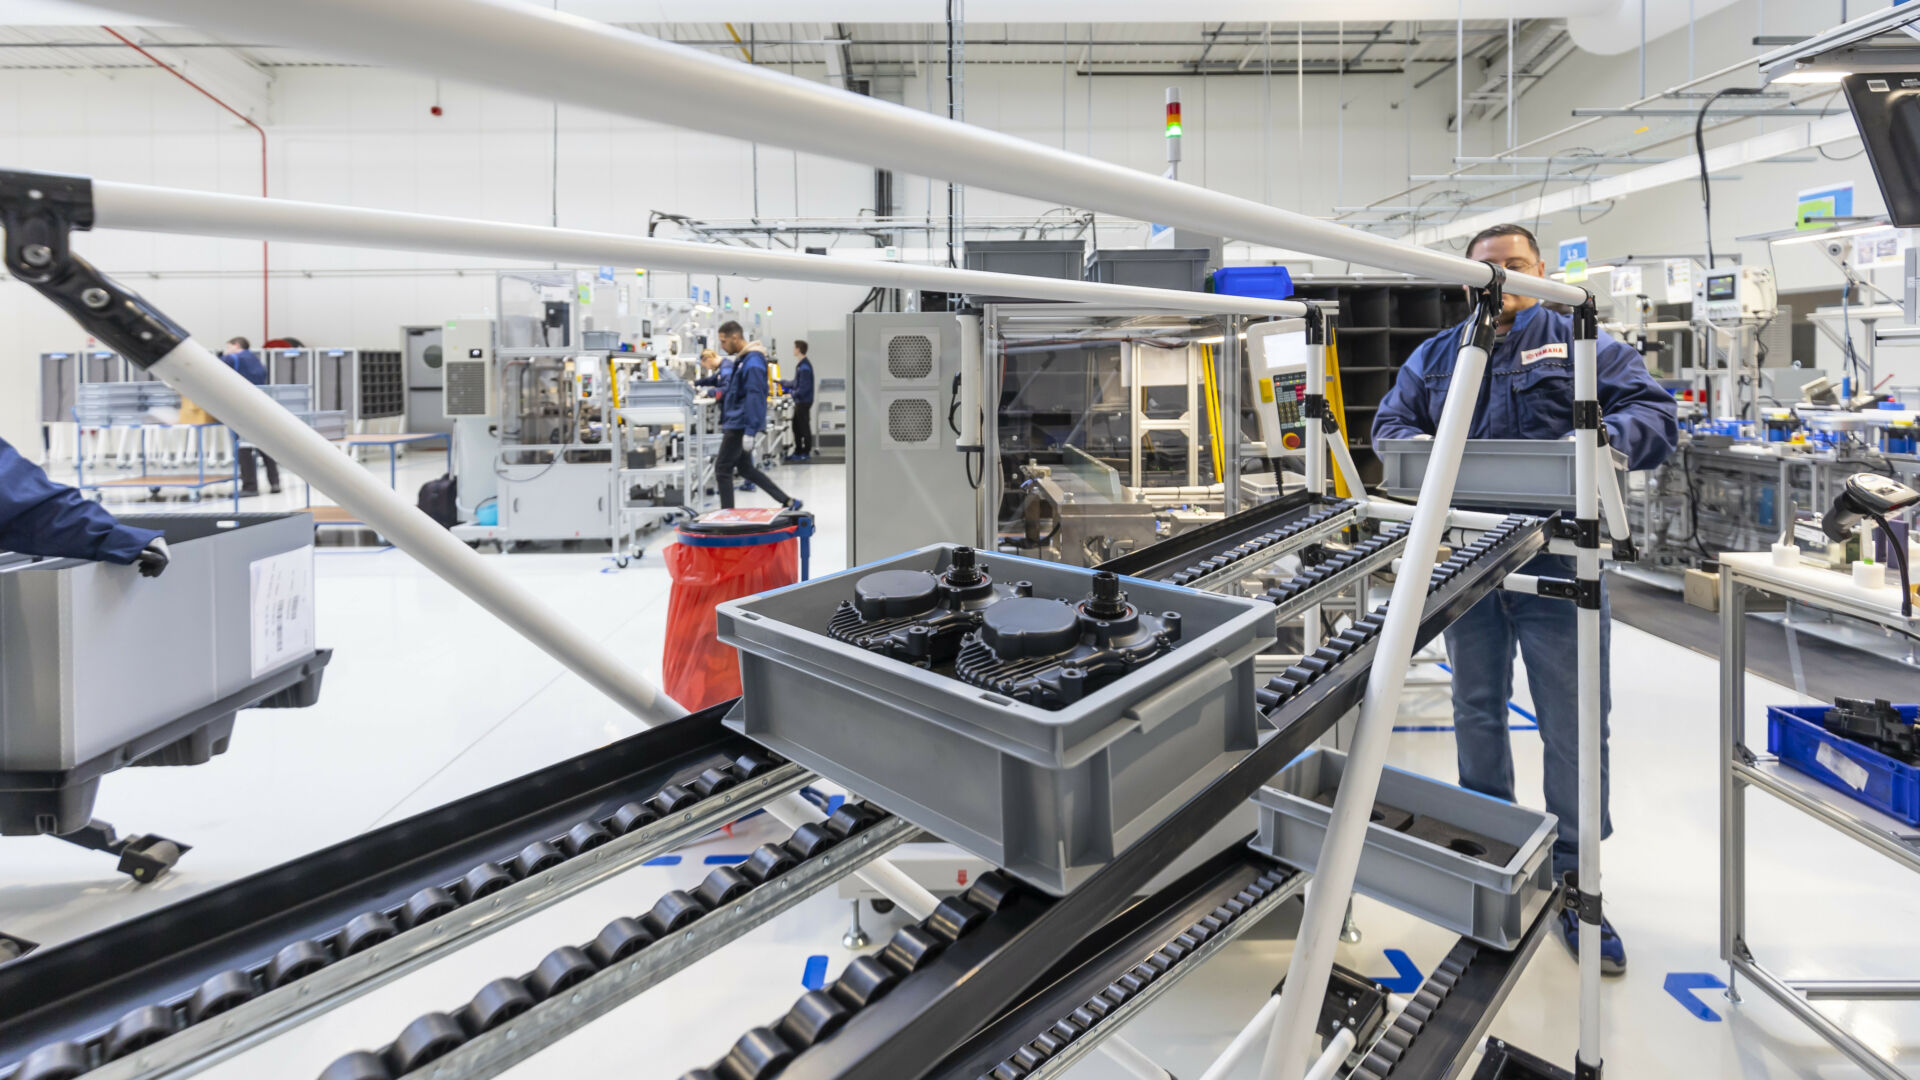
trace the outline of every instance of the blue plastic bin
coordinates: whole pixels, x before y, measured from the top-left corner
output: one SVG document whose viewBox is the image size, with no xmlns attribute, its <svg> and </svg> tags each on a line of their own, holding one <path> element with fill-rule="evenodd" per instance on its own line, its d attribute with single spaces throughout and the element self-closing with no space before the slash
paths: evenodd
<svg viewBox="0 0 1920 1080">
<path fill-rule="evenodd" d="M 1910 825 L 1920 826 L 1920 769 L 1825 731 L 1821 721 L 1829 707 L 1824 705 L 1775 706 L 1768 709 L 1768 751 L 1790 767 Z M 1920 705 L 1898 705 L 1896 710 L 1910 723 L 1920 716 Z"/>
<path fill-rule="evenodd" d="M 1281 300 L 1292 297 L 1294 289 L 1288 270 L 1282 266 L 1245 266 L 1241 267 L 1224 267 L 1213 271 L 1211 278 L 1213 292 L 1222 294 Z"/>
</svg>

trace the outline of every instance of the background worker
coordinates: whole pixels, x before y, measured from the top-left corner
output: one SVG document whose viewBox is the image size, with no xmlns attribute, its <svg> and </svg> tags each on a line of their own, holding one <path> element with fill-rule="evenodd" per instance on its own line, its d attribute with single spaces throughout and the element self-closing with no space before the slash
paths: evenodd
<svg viewBox="0 0 1920 1080">
<path fill-rule="evenodd" d="M 815 390 L 814 372 L 807 354 L 808 344 L 805 340 L 796 340 L 791 343 L 797 357 L 794 379 L 782 381 L 783 388 L 795 399 L 792 426 L 794 438 L 794 453 L 785 460 L 791 462 L 803 462 L 810 459 L 813 443 L 811 416 Z"/>
<path fill-rule="evenodd" d="M 111 512 L 89 500 L 77 489 L 52 481 L 41 468 L 25 459 L 11 445 L 0 439 L 0 550 L 35 556 L 76 558 L 137 566 L 143 576 L 156 577 L 170 564 L 170 553 L 161 532 L 122 524 Z"/>
<path fill-rule="evenodd" d="M 718 338 L 721 348 L 733 358 L 723 389 L 721 408 L 722 443 L 716 457 L 716 485 L 721 507 L 729 510 L 734 505 L 733 474 L 736 470 L 788 509 L 799 510 L 802 501 L 790 497 L 753 464 L 748 442 L 765 429 L 769 383 L 767 359 L 760 345 L 747 343 L 740 323 L 731 320 L 718 327 Z"/>
<path fill-rule="evenodd" d="M 699 363 L 705 374 L 694 379 L 694 385 L 723 389 L 730 372 L 732 362 L 731 358 L 724 358 L 712 348 L 706 348 L 700 354 Z"/>
<path fill-rule="evenodd" d="M 1460 785 L 1511 802 L 1516 794 L 1509 730 L 1509 703 L 1516 644 L 1524 660 L 1544 751 L 1545 806 L 1560 820 L 1552 857 L 1556 879 L 1578 868 L 1577 607 L 1566 600 L 1495 590 L 1444 631 L 1450 663 Z M 1549 310 L 1533 299 L 1506 292 L 1469 438 L 1563 440 L 1573 433 L 1572 323 L 1569 316 Z M 1658 467 L 1678 443 L 1675 401 L 1649 375 L 1639 352 L 1602 332 L 1597 350 L 1598 394 L 1607 439 L 1634 470 Z M 1455 327 L 1423 343 L 1404 364 L 1389 395 L 1381 402 L 1372 431 L 1373 440 L 1433 436 L 1456 363 L 1462 328 Z M 1468 246 L 1466 257 L 1542 278 L 1546 271 L 1535 236 L 1519 225 L 1503 223 L 1479 232 Z M 1603 583 L 1601 616 L 1602 838 L 1610 833 L 1607 716 L 1610 707 L 1610 615 Z M 1576 575 L 1572 556 L 1541 554 L 1522 569 L 1522 573 L 1570 579 Z M 1627 962 L 1620 937 L 1602 917 L 1603 972 L 1619 975 Z M 1572 910 L 1560 914 L 1561 939 L 1577 954 L 1577 921 Z"/>
<path fill-rule="evenodd" d="M 277 462 L 262 450 L 239 443 L 237 433 L 235 450 L 241 477 L 241 496 L 254 496 L 260 494 L 258 483 L 258 459 L 264 461 L 270 492 L 276 494 L 282 491 Z M 265 364 L 251 348 L 247 337 L 236 337 L 227 341 L 221 350 L 220 359 L 255 386 L 264 385 L 268 382 L 268 374 Z M 183 405 L 182 422 L 189 422 L 186 418 L 186 405 Z M 202 417 L 206 414 L 196 406 L 194 411 Z M 196 420 L 191 422 L 208 422 L 214 419 L 208 416 L 207 420 Z"/>
</svg>

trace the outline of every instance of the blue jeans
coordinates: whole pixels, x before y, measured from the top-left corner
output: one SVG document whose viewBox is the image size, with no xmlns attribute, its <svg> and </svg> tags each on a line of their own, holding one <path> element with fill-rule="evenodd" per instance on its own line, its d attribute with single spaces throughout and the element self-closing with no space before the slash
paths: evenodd
<svg viewBox="0 0 1920 1080">
<path fill-rule="evenodd" d="M 1465 788 L 1510 802 L 1515 801 L 1515 779 L 1509 731 L 1515 645 L 1526 663 L 1530 691 L 1544 749 L 1544 789 L 1546 808 L 1558 817 L 1558 831 L 1552 854 L 1555 879 L 1578 868 L 1578 758 L 1576 608 L 1572 601 L 1494 590 L 1444 631 L 1451 665 L 1459 783 Z M 1602 836 L 1611 835 L 1607 741 L 1610 706 L 1610 611 L 1603 582 L 1601 614 Z M 1572 579 L 1576 573 L 1573 557 L 1541 554 L 1520 571 L 1527 574 Z"/>
</svg>

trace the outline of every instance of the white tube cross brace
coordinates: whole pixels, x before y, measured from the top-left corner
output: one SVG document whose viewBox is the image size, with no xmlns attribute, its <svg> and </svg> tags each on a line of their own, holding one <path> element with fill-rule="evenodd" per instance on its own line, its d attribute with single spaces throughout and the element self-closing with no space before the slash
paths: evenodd
<svg viewBox="0 0 1920 1080">
<path fill-rule="evenodd" d="M 1260 1074 L 1263 1080 L 1300 1080 L 1307 1065 L 1307 1051 L 1332 967 L 1340 928 L 1352 888 L 1426 598 L 1428 572 L 1398 574 L 1372 666 L 1354 739 L 1321 853 Z M 1431 570 L 1449 517 L 1449 505 L 1487 361 L 1485 350 L 1467 343 L 1460 350 L 1403 555 L 1406 566 Z"/>
<path fill-rule="evenodd" d="M 1065 198 L 1078 206 L 1478 288 L 1494 276 L 1487 265 L 1060 149 L 666 42 L 590 19 L 508 0 L 332 0 L 304 3 L 235 3 L 230 0 L 122 0 L 113 6 L 167 22 L 281 44 L 525 94 L 533 98 L 676 125 L 695 119 L 703 128 L 735 138 L 1057 203 Z M 1569 304 L 1583 302 L 1585 290 L 1548 279 L 1509 273 L 1504 282 L 1508 292 Z"/>
</svg>

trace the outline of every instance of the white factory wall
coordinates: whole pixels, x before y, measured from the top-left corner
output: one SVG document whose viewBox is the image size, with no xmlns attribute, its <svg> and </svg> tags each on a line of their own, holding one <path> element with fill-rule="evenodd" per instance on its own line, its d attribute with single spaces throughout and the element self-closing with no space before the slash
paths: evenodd
<svg viewBox="0 0 1920 1080">
<path fill-rule="evenodd" d="M 474 87 L 359 67 L 277 69 L 268 121 L 270 192 L 273 196 L 545 224 L 556 215 L 561 226 L 644 234 L 651 211 L 743 218 L 754 211 L 750 146 L 730 139 L 563 107 L 556 150 L 553 106 Z M 1445 172 L 1454 150 L 1450 72 L 1417 91 L 1399 74 L 1306 78 L 1303 135 L 1294 78 L 1274 76 L 1268 123 L 1261 77 L 1062 77 L 1059 66 L 971 66 L 965 76 L 967 120 L 1149 172 L 1165 168 L 1160 116 L 1166 86 L 1181 87 L 1186 121 L 1181 179 L 1317 215 L 1397 193 L 1407 172 Z M 0 162 L 128 181 L 257 194 L 260 144 L 253 133 L 163 72 L 67 73 L 0 71 Z M 315 344 L 380 345 L 398 340 L 398 328 L 479 312 L 492 304 L 491 274 L 450 272 L 489 265 L 471 259 L 275 244 L 270 327 Z M 79 248 L 210 342 L 236 333 L 261 337 L 259 244 L 104 232 L 83 237 Z M 0 395 L 0 438 L 33 442 L 37 353 L 85 344 L 76 327 L 23 286 L 0 283 L 0 378 L 20 392 Z M 1587 225 L 1568 215 L 1541 224 L 1544 241 L 1586 233 L 1596 254 L 1701 247 L 1697 192 L 1679 184 L 1632 200 Z M 1855 179 L 1862 213 L 1880 207 L 1864 158 L 1845 162 L 1755 166 L 1716 188 L 1721 239 L 1786 220 L 1795 191 L 1836 178 Z M 869 169 L 765 147 L 759 153 L 761 215 L 851 216 L 872 205 Z M 1573 105 L 1622 103 L 1638 93 L 1637 60 L 1573 56 L 1520 103 L 1522 139 L 1562 126 Z M 840 324 L 862 289 L 731 280 L 720 291 L 761 310 L 771 303 L 778 341 Z M 1701 22 L 1695 62 L 1703 72 L 1751 52 L 1760 0 L 1746 0 Z M 1766 33 L 1812 32 L 1831 23 L 1830 3 L 1766 0 Z M 1660 87 L 1685 76 L 1685 33 L 1654 43 L 1648 85 Z M 902 213 L 945 212 L 944 187 L 902 175 L 894 185 Z M 974 189 L 965 196 L 969 216 L 1040 214 L 1048 205 Z M 1787 289 L 1835 284 L 1809 249 L 1779 259 Z M 1468 124 L 1465 152 L 1487 154 L 1506 145 L 1505 119 Z M 899 99 L 926 108 L 929 83 L 907 78 Z M 653 278 L 658 295 L 684 295 L 685 277 L 661 273 Z M 1599 130 L 1624 139 L 1633 125 L 1613 120 Z M 1276 29 L 1276 62 L 1290 56 L 1284 32 Z M 945 109 L 936 70 L 931 104 Z M 1470 64 L 1469 90 L 1485 75 Z M 1137 244 L 1137 229 L 1116 238 Z"/>
</svg>

